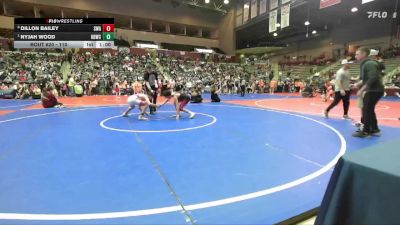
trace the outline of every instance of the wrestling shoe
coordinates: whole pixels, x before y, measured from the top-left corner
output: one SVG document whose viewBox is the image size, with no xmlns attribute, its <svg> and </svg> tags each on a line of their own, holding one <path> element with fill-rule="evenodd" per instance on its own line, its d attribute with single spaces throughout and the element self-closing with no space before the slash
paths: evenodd
<svg viewBox="0 0 400 225">
<path fill-rule="evenodd" d="M 365 138 L 369 136 L 369 134 L 363 131 L 357 131 L 353 133 L 352 136 L 354 137 Z"/>
<path fill-rule="evenodd" d="M 329 118 L 329 112 L 326 110 L 323 111 L 323 115 L 325 118 Z"/>
<path fill-rule="evenodd" d="M 370 133 L 370 135 L 375 136 L 380 136 L 381 132 L 381 130 L 379 129 L 374 129 L 376 130 L 372 130 Z"/>
<path fill-rule="evenodd" d="M 143 115 L 140 115 L 138 118 L 138 120 L 144 120 L 142 121 L 150 120 Z"/>
</svg>

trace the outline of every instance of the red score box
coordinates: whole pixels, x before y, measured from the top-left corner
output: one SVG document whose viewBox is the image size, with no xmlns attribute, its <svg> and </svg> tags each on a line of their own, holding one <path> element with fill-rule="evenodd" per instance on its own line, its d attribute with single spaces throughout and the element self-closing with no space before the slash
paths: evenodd
<svg viewBox="0 0 400 225">
<path fill-rule="evenodd" d="M 114 27 L 115 29 L 114 25 L 115 24 L 103 24 L 103 32 L 114 32 Z"/>
</svg>

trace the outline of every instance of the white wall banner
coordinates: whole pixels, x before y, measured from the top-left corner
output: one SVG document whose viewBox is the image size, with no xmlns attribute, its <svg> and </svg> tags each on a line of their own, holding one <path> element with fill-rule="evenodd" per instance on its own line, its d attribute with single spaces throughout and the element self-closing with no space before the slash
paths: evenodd
<svg viewBox="0 0 400 225">
<path fill-rule="evenodd" d="M 257 16 L 258 7 L 257 6 L 257 0 L 251 0 L 251 19 Z"/>
<path fill-rule="evenodd" d="M 244 4 L 243 9 L 243 23 L 247 22 L 249 18 L 249 6 L 250 8 L 249 2 L 248 2 Z"/>
<path fill-rule="evenodd" d="M 278 7 L 278 0 L 270 0 L 270 10 L 272 10 Z"/>
<path fill-rule="evenodd" d="M 277 29 L 276 25 L 277 23 L 277 10 L 272 10 L 274 11 L 270 11 L 269 18 L 269 30 L 270 34 L 271 32 L 275 32 Z"/>
<path fill-rule="evenodd" d="M 373 1 L 375 0 L 362 0 L 362 4 L 365 4 Z"/>
<path fill-rule="evenodd" d="M 292 0 L 281 0 L 281 3 L 282 5 L 290 2 Z"/>
<path fill-rule="evenodd" d="M 265 13 L 267 9 L 267 0 L 260 0 L 260 7 L 259 5 L 260 11 L 260 15 Z"/>
<path fill-rule="evenodd" d="M 281 23 L 281 28 L 284 28 L 289 26 L 290 22 L 290 4 L 288 4 L 281 7 L 281 15 L 280 19 Z"/>
</svg>

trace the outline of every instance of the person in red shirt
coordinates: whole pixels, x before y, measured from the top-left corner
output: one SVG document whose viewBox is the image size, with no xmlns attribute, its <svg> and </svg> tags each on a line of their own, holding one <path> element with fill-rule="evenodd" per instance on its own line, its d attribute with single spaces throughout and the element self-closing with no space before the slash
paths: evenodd
<svg viewBox="0 0 400 225">
<path fill-rule="evenodd" d="M 114 89 L 115 95 L 119 97 L 121 95 L 119 85 L 118 87 L 118 83 L 115 87 L 115 91 Z"/>
<path fill-rule="evenodd" d="M 62 103 L 58 102 L 57 98 L 56 98 L 52 92 L 53 91 L 51 87 L 47 88 L 43 91 L 41 100 L 44 108 L 64 108 L 64 106 Z"/>
</svg>

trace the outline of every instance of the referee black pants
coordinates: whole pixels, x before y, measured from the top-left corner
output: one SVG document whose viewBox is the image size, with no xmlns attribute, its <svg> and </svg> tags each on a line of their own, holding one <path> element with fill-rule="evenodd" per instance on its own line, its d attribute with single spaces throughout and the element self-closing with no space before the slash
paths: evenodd
<svg viewBox="0 0 400 225">
<path fill-rule="evenodd" d="M 152 98 L 150 100 L 151 103 L 156 104 L 157 104 L 157 88 L 155 86 L 151 86 L 151 88 L 153 91 Z M 156 110 L 156 107 L 150 107 L 149 106 L 150 110 L 151 113 L 156 112 L 157 108 Z"/>
<path fill-rule="evenodd" d="M 384 93 L 382 92 L 367 92 L 364 97 L 363 100 L 362 117 L 362 121 L 364 125 L 364 127 L 363 131 L 367 133 L 370 133 L 371 131 L 378 130 L 378 122 L 376 117 L 375 108 L 375 107 L 378 102 L 382 97 Z"/>
</svg>

